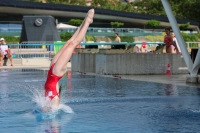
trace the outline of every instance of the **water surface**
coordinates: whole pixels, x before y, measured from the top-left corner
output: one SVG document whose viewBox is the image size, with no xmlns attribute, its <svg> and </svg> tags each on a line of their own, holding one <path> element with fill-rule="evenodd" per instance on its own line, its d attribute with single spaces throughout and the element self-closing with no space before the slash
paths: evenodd
<svg viewBox="0 0 200 133">
<path fill-rule="evenodd" d="M 161 133 L 166 132 L 175 133 L 179 132 L 186 133 L 192 133 L 199 132 L 200 118 L 200 89 L 194 87 L 178 86 L 171 84 L 163 84 L 130 80 L 118 79 L 105 77 L 82 75 L 73 74 L 69 72 L 61 79 L 62 89 L 61 99 L 63 104 L 67 105 L 72 108 L 75 113 L 73 114 L 69 114 L 61 111 L 56 118 L 47 120 L 38 120 L 36 116 L 31 113 L 37 105 L 33 100 L 33 90 L 43 91 L 43 85 L 46 79 L 47 71 L 30 70 L 17 71 L 11 70 L 9 71 L 1 71 L 0 74 L 0 126 L 0 132 L 5 133 L 14 132 L 27 133 L 47 133 L 51 132 L 66 133 L 148 133 Z"/>
</svg>

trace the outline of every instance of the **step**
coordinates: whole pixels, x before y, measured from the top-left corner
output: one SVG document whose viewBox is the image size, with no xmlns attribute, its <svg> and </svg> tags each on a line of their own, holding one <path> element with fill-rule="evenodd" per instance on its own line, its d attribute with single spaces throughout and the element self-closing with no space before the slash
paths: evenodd
<svg viewBox="0 0 200 133">
<path fill-rule="evenodd" d="M 36 51 L 47 52 L 49 50 L 45 49 L 38 49 L 40 48 L 36 49 L 38 48 L 29 49 L 23 48 L 25 49 L 11 49 L 12 52 L 29 52 Z"/>
<path fill-rule="evenodd" d="M 13 63 L 15 66 L 19 66 L 22 65 L 22 59 L 13 59 Z M 3 66 L 10 66 L 11 64 L 9 59 L 4 59 L 4 61 L 2 63 Z"/>
<path fill-rule="evenodd" d="M 24 66 L 29 65 L 35 66 L 40 65 L 48 65 L 49 66 L 51 62 L 52 61 L 48 58 L 22 58 L 22 64 L 23 66 L 26 65 Z"/>
</svg>

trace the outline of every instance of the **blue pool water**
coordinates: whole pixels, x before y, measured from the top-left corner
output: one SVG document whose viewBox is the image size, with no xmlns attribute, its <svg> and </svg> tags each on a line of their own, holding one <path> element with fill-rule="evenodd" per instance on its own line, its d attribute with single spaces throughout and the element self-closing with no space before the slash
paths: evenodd
<svg viewBox="0 0 200 133">
<path fill-rule="evenodd" d="M 61 110 L 54 119 L 38 119 L 37 115 L 32 113 L 36 106 L 37 106 L 33 99 L 35 92 L 39 92 L 43 90 L 42 86 L 45 81 L 47 71 L 34 71 L 34 69 L 30 71 L 24 69 L 22 72 L 21 70 L 15 71 L 13 70 L 0 72 L 0 132 L 3 133 L 82 133 L 169 133 L 192 133 L 199 132 L 200 118 L 200 88 L 179 86 L 168 84 L 162 84 L 129 80 L 110 78 L 96 76 L 80 75 L 68 73 L 65 77 L 60 80 L 63 87 L 61 97 L 63 104 L 70 107 L 74 111 L 74 115 Z"/>
</svg>

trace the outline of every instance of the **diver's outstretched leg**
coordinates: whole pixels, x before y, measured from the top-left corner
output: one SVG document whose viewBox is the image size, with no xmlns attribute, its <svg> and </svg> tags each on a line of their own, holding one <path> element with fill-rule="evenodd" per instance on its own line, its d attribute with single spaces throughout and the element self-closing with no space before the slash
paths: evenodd
<svg viewBox="0 0 200 133">
<path fill-rule="evenodd" d="M 92 10 L 89 10 L 88 15 L 86 17 L 85 21 L 76 38 L 73 39 L 75 40 L 73 40 L 66 46 L 64 50 L 61 54 L 57 60 L 53 69 L 53 73 L 57 75 L 58 76 L 60 76 L 67 72 L 67 64 L 69 60 L 71 57 L 72 53 L 74 49 L 83 39 L 86 33 L 89 26 L 93 21 L 94 13 L 94 9 L 90 9 Z"/>
<path fill-rule="evenodd" d="M 69 60 L 71 57 L 72 53 L 74 49 L 83 39 L 86 33 L 89 26 L 93 21 L 94 11 L 94 9 L 90 9 L 88 13 L 85 19 L 85 20 L 82 25 L 79 32 L 78 32 L 76 37 L 73 37 L 69 43 L 64 47 L 62 48 L 62 52 L 58 53 L 61 54 L 58 56 L 56 61 L 54 60 L 55 62 L 54 67 L 53 65 L 51 71 L 52 69 L 53 76 L 55 76 L 57 78 L 63 76 L 67 71 L 67 64 Z M 59 89 L 59 85 L 57 81 L 56 88 L 56 92 L 59 94 L 54 96 L 50 101 L 51 107 L 58 107 L 60 103 L 59 93 L 60 93 Z M 46 89 L 45 92 L 47 92 L 50 90 Z M 47 84 L 47 81 L 46 82 Z"/>
<path fill-rule="evenodd" d="M 71 38 L 67 41 L 66 42 L 61 49 L 57 52 L 52 61 L 50 66 L 55 63 L 61 54 L 69 43 L 73 41 L 77 36 L 79 34 L 80 30 L 82 27 L 86 19 L 88 14 L 87 14 L 85 18 L 82 23 L 78 28 Z"/>
</svg>

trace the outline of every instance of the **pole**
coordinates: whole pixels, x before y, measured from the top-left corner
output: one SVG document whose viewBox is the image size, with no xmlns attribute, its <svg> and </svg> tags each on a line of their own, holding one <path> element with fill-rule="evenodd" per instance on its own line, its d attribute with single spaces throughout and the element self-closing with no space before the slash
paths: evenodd
<svg viewBox="0 0 200 133">
<path fill-rule="evenodd" d="M 200 48 L 199 48 L 195 59 L 193 67 L 193 71 L 194 73 L 198 73 L 198 72 L 200 65 Z"/>
<path fill-rule="evenodd" d="M 176 20 L 174 16 L 170 5 L 168 0 L 161 0 L 165 10 L 170 23 L 175 34 L 179 45 L 183 56 L 187 67 L 188 67 L 188 69 L 191 75 L 196 75 L 196 73 L 192 71 L 193 67 L 193 63 L 186 48 L 186 45 L 184 41 L 179 28 Z"/>
</svg>

